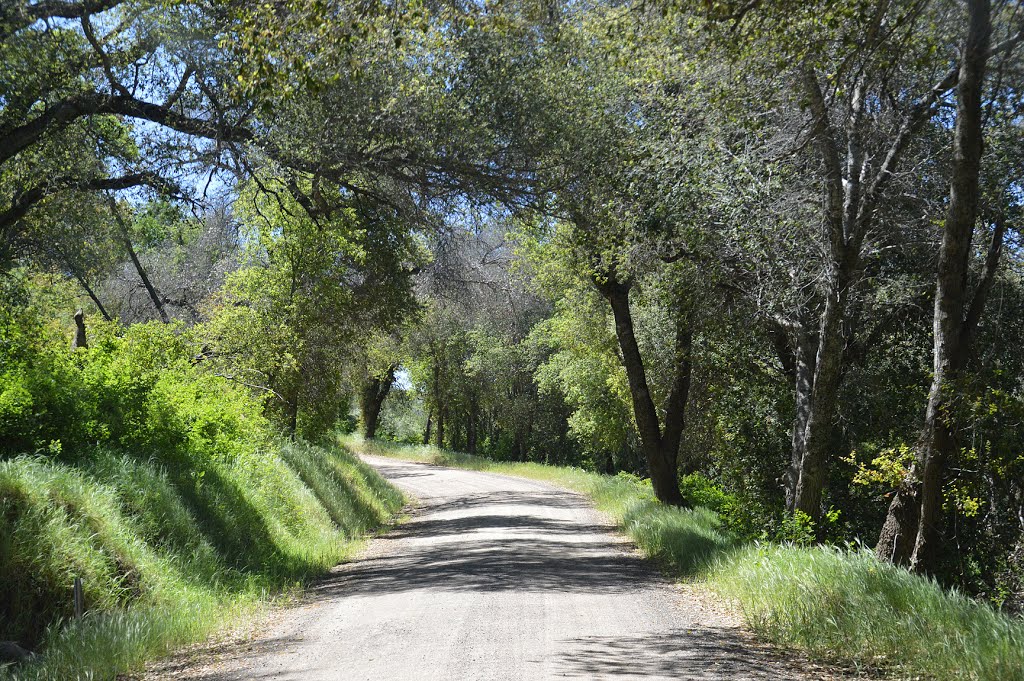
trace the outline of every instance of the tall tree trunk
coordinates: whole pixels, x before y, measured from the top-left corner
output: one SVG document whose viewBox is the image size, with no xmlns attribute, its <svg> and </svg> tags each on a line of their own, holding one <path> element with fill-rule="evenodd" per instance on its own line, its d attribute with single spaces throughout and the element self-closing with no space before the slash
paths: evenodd
<svg viewBox="0 0 1024 681">
<path fill-rule="evenodd" d="M 785 476 L 788 508 L 803 511 L 818 521 L 831 456 L 830 451 L 837 415 L 837 402 L 843 371 L 845 335 L 843 328 L 848 312 L 849 288 L 855 284 L 861 272 L 862 247 L 867 234 L 873 224 L 878 203 L 910 144 L 922 128 L 936 113 L 946 92 L 954 85 L 956 72 L 952 69 L 910 107 L 882 153 L 868 154 L 863 131 L 870 129 L 868 113 L 873 87 L 866 74 L 860 73 L 845 89 L 849 99 L 843 109 L 843 131 L 830 118 L 836 109 L 825 96 L 822 83 L 812 64 L 805 64 L 794 84 L 798 96 L 810 113 L 810 135 L 822 163 L 823 210 L 821 215 L 830 259 L 831 276 L 820 321 L 815 362 L 809 374 L 796 378 L 798 413 L 794 430 L 792 462 Z M 862 37 L 864 45 L 873 49 L 891 38 L 885 27 L 891 3 L 878 3 L 869 26 Z"/>
<path fill-rule="evenodd" d="M 837 401 L 842 372 L 843 346 L 842 326 L 845 318 L 849 284 L 856 269 L 860 246 L 852 230 L 861 198 L 859 177 L 844 177 L 842 160 L 837 142 L 838 135 L 830 119 L 829 109 L 814 69 L 806 66 L 797 85 L 811 113 L 811 135 L 821 159 L 823 174 L 823 219 L 829 250 L 827 289 L 824 293 L 824 305 L 819 320 L 813 365 L 809 357 L 810 348 L 805 345 L 802 370 L 796 378 L 797 421 L 794 431 L 790 469 L 787 473 L 787 504 L 790 510 L 803 512 L 816 522 L 820 521 L 822 498 L 829 468 L 829 447 L 836 418 Z M 847 169 L 851 167 L 859 156 L 859 113 L 863 107 L 858 94 L 852 104 L 848 130 Z"/>
<path fill-rule="evenodd" d="M 397 366 L 391 365 L 382 377 L 369 376 L 363 388 L 360 401 L 360 407 L 363 426 L 363 434 L 365 438 L 370 439 L 374 438 L 378 427 L 380 413 L 384 402 L 389 393 L 394 382 Z"/>
<path fill-rule="evenodd" d="M 423 445 L 430 445 L 432 430 L 433 412 L 432 408 L 428 411 L 427 418 L 423 438 Z"/>
<path fill-rule="evenodd" d="M 160 294 L 152 283 L 140 261 L 132 243 L 131 236 L 128 226 L 121 214 L 120 209 L 113 197 L 108 197 L 108 202 L 115 220 L 118 224 L 121 233 L 122 241 L 129 255 L 130 259 L 159 315 L 162 322 L 169 323 L 170 319 L 166 311 Z"/>
<path fill-rule="evenodd" d="M 445 442 L 445 430 L 446 410 L 444 406 L 439 405 L 437 409 L 437 415 L 435 429 L 435 446 L 439 449 L 443 449 Z"/>
<path fill-rule="evenodd" d="M 630 285 L 611 280 L 599 284 L 599 289 L 612 308 L 616 332 L 631 393 L 635 418 L 656 497 L 663 503 L 678 506 L 687 506 L 680 492 L 678 480 L 678 452 L 684 425 L 685 408 L 688 397 L 691 370 L 690 353 L 692 335 L 681 314 L 677 318 L 676 339 L 676 370 L 671 391 L 666 403 L 665 428 L 661 427 L 657 411 L 650 393 L 645 368 L 635 335 L 634 325 L 629 305 Z"/>
<path fill-rule="evenodd" d="M 954 135 L 953 166 L 949 200 L 939 256 L 933 326 L 933 375 L 923 427 L 915 453 L 915 461 L 892 502 L 876 548 L 879 557 L 897 562 L 909 561 L 911 570 L 927 571 L 933 564 L 941 528 L 942 490 L 947 466 L 957 447 L 950 409 L 955 381 L 965 365 L 970 334 L 971 315 L 967 315 L 968 291 L 967 281 L 973 232 L 978 214 L 980 169 L 983 144 L 982 92 L 991 39 L 991 9 L 989 0 L 970 0 L 967 4 L 969 17 L 957 84 L 957 121 Z M 976 299 L 975 304 L 983 304 L 986 287 L 979 287 L 980 301 Z"/>
<path fill-rule="evenodd" d="M 800 476 L 801 465 L 806 451 L 806 431 L 811 412 L 811 405 L 813 382 L 818 344 L 817 335 L 810 332 L 805 325 L 800 324 L 795 331 L 791 378 L 794 384 L 795 404 L 795 411 L 792 435 L 791 461 L 784 477 L 784 482 L 787 510 L 793 512 L 796 508 L 797 486 Z"/>
<path fill-rule="evenodd" d="M 842 325 L 845 317 L 852 267 L 841 261 L 835 269 L 822 314 L 814 363 L 810 401 L 804 405 L 806 424 L 802 440 L 803 452 L 796 483 L 792 510 L 804 512 L 817 523 L 821 518 L 823 493 L 828 474 L 834 429 L 838 412 L 838 398 L 842 375 L 844 344 Z"/>
</svg>

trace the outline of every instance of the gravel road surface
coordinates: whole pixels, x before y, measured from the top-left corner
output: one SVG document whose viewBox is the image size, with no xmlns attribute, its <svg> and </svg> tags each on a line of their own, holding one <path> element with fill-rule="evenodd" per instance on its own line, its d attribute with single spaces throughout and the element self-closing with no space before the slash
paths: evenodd
<svg viewBox="0 0 1024 681">
<path fill-rule="evenodd" d="M 418 502 L 410 520 L 386 536 L 374 541 L 360 559 L 338 568 L 329 578 L 314 586 L 301 605 L 284 611 L 261 635 L 203 665 L 193 661 L 166 673 L 168 677 L 228 680 L 349 681 L 595 679 L 786 679 L 833 678 L 759 645 L 698 590 L 671 584 L 640 556 L 580 496 L 540 483 L 506 476 L 367 457 L 367 461 Z"/>
</svg>

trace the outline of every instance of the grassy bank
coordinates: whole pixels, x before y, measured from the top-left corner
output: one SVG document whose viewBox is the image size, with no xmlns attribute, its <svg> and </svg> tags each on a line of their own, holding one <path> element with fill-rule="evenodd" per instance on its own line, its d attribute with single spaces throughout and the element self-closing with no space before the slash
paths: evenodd
<svg viewBox="0 0 1024 681">
<path fill-rule="evenodd" d="M 62 462 L 59 457 L 21 456 L 0 460 L 0 639 L 17 640 L 43 653 L 35 663 L 0 671 L 0 679 L 111 679 L 121 673 L 139 670 L 145 661 L 187 642 L 198 640 L 253 608 L 343 561 L 358 547 L 360 538 L 384 526 L 402 504 L 402 495 L 344 449 L 272 441 L 264 450 L 230 459 L 138 458 L 109 449 L 77 454 L 73 462 Z M 83 579 L 87 614 L 74 621 L 71 588 L 75 576 Z"/>
<path fill-rule="evenodd" d="M 508 474 L 550 482 L 589 495 L 598 509 L 610 515 L 641 549 L 676 577 L 701 581 L 740 608 L 749 626 L 765 640 L 802 649 L 817 658 L 877 669 L 900 678 L 966 679 L 982 681 L 1013 681 L 1024 679 L 1024 624 L 960 594 L 944 590 L 934 582 L 879 562 L 870 551 L 768 544 L 744 544 L 729 536 L 713 511 L 703 508 L 686 511 L 667 508 L 656 503 L 648 485 L 629 477 L 600 475 L 576 469 L 525 463 L 496 462 L 459 453 L 343 438 L 341 443 L 356 452 Z"/>
</svg>

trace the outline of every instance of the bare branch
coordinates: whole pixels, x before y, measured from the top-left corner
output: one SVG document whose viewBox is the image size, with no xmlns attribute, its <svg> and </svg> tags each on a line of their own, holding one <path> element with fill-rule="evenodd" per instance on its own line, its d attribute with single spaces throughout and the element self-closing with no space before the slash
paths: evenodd
<svg viewBox="0 0 1024 681">
<path fill-rule="evenodd" d="M 87 12 L 82 15 L 80 22 L 85 36 L 92 47 L 100 61 L 104 73 L 113 91 L 128 97 L 133 96 L 116 77 L 113 71 L 113 67 L 109 56 L 99 41 L 96 37 L 91 25 L 90 14 Z"/>
<path fill-rule="evenodd" d="M 88 14 L 97 14 L 111 9 L 127 2 L 129 0 L 84 0 L 80 2 L 67 2 L 60 0 L 44 0 L 30 4 L 17 0 L 12 0 L 9 7 L 0 10 L 0 26 L 4 37 L 12 35 L 38 21 L 44 21 L 55 18 L 68 19 L 78 19 Z"/>
</svg>

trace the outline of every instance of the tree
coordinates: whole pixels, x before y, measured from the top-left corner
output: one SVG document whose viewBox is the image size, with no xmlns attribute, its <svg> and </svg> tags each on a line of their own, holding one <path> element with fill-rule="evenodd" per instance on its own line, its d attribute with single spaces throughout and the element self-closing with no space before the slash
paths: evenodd
<svg viewBox="0 0 1024 681">
<path fill-rule="evenodd" d="M 980 279 L 972 296 L 968 283 L 973 238 L 979 213 L 985 119 L 986 82 L 993 53 L 1011 50 L 1023 38 L 1019 27 L 1013 27 L 1008 41 L 993 47 L 993 6 L 986 0 L 973 0 L 967 3 L 967 22 L 956 72 L 956 115 L 949 197 L 939 253 L 934 309 L 933 338 L 933 372 L 925 418 L 913 465 L 894 496 L 876 548 L 879 557 L 901 564 L 908 563 L 914 570 L 927 570 L 933 565 L 942 521 L 942 493 L 947 464 L 955 457 L 958 446 L 952 406 L 958 381 L 970 357 L 972 340 L 982 315 L 1000 257 L 1006 226 L 1002 219 L 994 221 Z"/>
<path fill-rule="evenodd" d="M 528 11 L 514 17 L 511 28 L 498 35 L 486 34 L 474 47 L 475 64 L 486 73 L 498 73 L 492 86 L 511 107 L 500 120 L 503 133 L 536 159 L 538 197 L 533 210 L 543 228 L 545 219 L 559 224 L 562 254 L 572 262 L 571 268 L 599 292 L 612 313 L 619 353 L 627 378 L 633 415 L 656 494 L 665 503 L 684 505 L 678 486 L 678 451 L 683 429 L 690 374 L 690 346 L 693 334 L 685 304 L 678 300 L 668 302 L 675 319 L 667 380 L 670 385 L 659 405 L 653 398 L 654 389 L 639 345 L 629 297 L 642 272 L 664 274 L 686 249 L 688 223 L 658 215 L 656 202 L 631 170 L 641 164 L 643 142 L 652 132 L 639 123 L 647 113 L 632 73 L 617 67 L 619 57 L 606 44 L 607 16 L 600 11 L 579 24 L 549 15 L 536 31 L 530 30 Z M 690 294 L 682 288 L 680 299 Z M 515 63 L 515 71 L 504 65 Z"/>
<path fill-rule="evenodd" d="M 366 340 L 360 353 L 361 373 L 357 380 L 359 387 L 359 406 L 363 436 L 369 439 L 376 437 L 377 431 L 384 402 L 393 387 L 400 364 L 401 339 L 396 337 L 399 331 L 396 329 L 389 334 L 376 330 L 368 331 Z"/>
<path fill-rule="evenodd" d="M 0 261 L 10 261 L 25 217 L 58 196 L 148 186 L 165 195 L 206 194 L 188 189 L 197 174 L 235 179 L 248 177 L 269 165 L 289 169 L 292 189 L 306 188 L 305 202 L 312 206 L 324 195 L 317 187 L 326 182 L 418 217 L 431 201 L 450 201 L 467 192 L 486 193 L 514 201 L 527 177 L 516 154 L 489 146 L 483 117 L 468 116 L 459 54 L 438 49 L 455 27 L 449 15 L 423 15 L 397 7 L 296 3 L 251 6 L 227 2 L 117 0 L 40 3 L 23 1 L 3 10 L 0 121 Z M 336 39 L 319 43 L 324 32 Z M 421 68 L 426 57 L 434 68 Z"/>
<path fill-rule="evenodd" d="M 419 256 L 413 242 L 392 209 L 354 196 L 347 206 L 313 217 L 287 191 L 287 183 L 269 178 L 243 196 L 239 211 L 249 231 L 250 250 L 247 265 L 229 275 L 208 327 L 211 362 L 217 365 L 219 373 L 271 395 L 269 409 L 287 431 L 316 438 L 332 428 L 347 404 L 346 366 L 358 353 L 361 335 L 390 326 L 413 308 L 410 271 Z"/>
<path fill-rule="evenodd" d="M 808 248 L 810 264 L 783 260 L 795 290 L 784 296 L 797 304 L 780 315 L 777 308 L 767 321 L 778 337 L 787 339 L 783 364 L 789 366 L 795 394 L 792 461 L 784 477 L 788 508 L 818 521 L 822 514 L 824 489 L 840 450 L 836 433 L 843 380 L 856 346 L 873 340 L 858 312 L 870 298 L 878 279 L 865 277 L 865 269 L 885 243 L 911 242 L 913 234 L 892 238 L 915 220 L 901 217 L 907 209 L 905 186 L 926 184 L 901 172 L 908 163 L 928 163 L 936 147 L 928 137 L 942 132 L 937 120 L 957 74 L 943 54 L 950 43 L 950 28 L 956 25 L 955 10 L 949 3 L 902 3 L 883 0 L 847 6 L 841 3 L 712 3 L 705 15 L 722 31 L 719 45 L 739 56 L 756 84 L 741 105 L 779 118 L 769 125 L 791 140 L 781 157 L 791 157 L 788 177 L 797 177 L 803 188 L 819 192 L 821 208 L 809 213 L 797 204 L 775 202 L 788 214 L 780 215 L 789 229 L 794 224 L 821 249 Z"/>
</svg>

